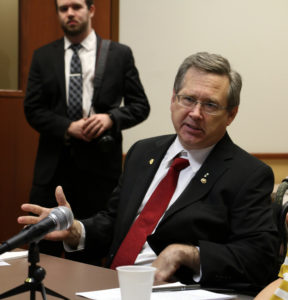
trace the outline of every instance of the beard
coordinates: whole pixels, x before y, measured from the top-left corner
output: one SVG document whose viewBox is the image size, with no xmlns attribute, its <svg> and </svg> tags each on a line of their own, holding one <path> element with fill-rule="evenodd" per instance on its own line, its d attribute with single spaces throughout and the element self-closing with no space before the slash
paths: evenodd
<svg viewBox="0 0 288 300">
<path fill-rule="evenodd" d="M 80 26 L 73 27 L 69 27 L 69 25 L 65 24 L 63 24 L 61 25 L 64 32 L 66 36 L 69 36 L 74 37 L 81 34 L 87 30 L 88 26 L 88 22 L 84 22 L 79 25 Z"/>
</svg>

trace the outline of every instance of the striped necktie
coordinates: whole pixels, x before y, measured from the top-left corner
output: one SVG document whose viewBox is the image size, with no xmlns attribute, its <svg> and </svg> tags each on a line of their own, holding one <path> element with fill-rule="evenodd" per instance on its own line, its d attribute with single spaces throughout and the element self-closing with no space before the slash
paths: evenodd
<svg viewBox="0 0 288 300">
<path fill-rule="evenodd" d="M 80 44 L 74 44 L 69 47 L 73 50 L 73 54 L 71 59 L 70 70 L 69 88 L 68 107 L 67 113 L 70 120 L 74 120 L 73 121 L 81 119 L 83 114 L 82 109 L 82 73 L 81 62 L 78 53 L 79 49 L 83 46 Z"/>
</svg>

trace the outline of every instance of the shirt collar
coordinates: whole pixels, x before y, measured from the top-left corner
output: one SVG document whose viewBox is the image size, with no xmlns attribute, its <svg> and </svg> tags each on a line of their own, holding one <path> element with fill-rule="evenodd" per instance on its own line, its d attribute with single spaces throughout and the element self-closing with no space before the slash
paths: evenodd
<svg viewBox="0 0 288 300">
<path fill-rule="evenodd" d="M 215 145 L 202 149 L 198 149 L 188 150 L 185 149 L 180 142 L 178 135 L 175 140 L 171 145 L 168 150 L 166 155 L 165 158 L 166 163 L 170 165 L 175 156 L 179 156 L 188 159 L 191 166 L 193 170 L 198 170 L 214 147 Z"/>
<path fill-rule="evenodd" d="M 96 34 L 94 30 L 92 30 L 88 36 L 81 42 L 82 47 L 87 50 L 91 50 L 95 49 L 95 46 L 97 49 L 96 41 L 97 43 Z M 71 45 L 72 44 L 66 36 L 64 36 L 64 50 L 67 50 Z"/>
</svg>

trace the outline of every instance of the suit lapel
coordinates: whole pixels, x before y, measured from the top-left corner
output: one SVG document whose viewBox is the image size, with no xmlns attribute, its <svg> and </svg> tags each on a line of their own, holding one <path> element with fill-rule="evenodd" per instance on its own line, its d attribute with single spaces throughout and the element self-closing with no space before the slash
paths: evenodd
<svg viewBox="0 0 288 300">
<path fill-rule="evenodd" d="M 168 210 L 164 216 L 161 222 L 163 222 L 172 215 L 185 207 L 194 203 L 198 201 L 206 195 L 213 187 L 216 183 L 219 177 L 223 175 L 229 167 L 229 162 L 233 157 L 233 143 L 227 133 L 224 137 L 214 148 L 194 177 L 180 196 L 175 202 Z"/>
<path fill-rule="evenodd" d="M 168 149 L 174 140 L 176 136 L 175 135 L 171 135 L 164 141 L 156 141 L 155 143 L 155 147 L 152 147 L 146 151 L 143 157 L 143 169 L 142 167 L 143 172 L 138 176 L 141 177 L 139 180 L 143 182 L 143 178 L 147 178 L 142 186 L 140 190 L 141 195 L 138 195 L 143 199 L 158 169 L 160 164 L 166 153 Z M 134 189 L 139 191 L 139 187 L 136 187 L 136 189 Z"/>
<path fill-rule="evenodd" d="M 99 35 L 96 34 L 96 39 L 97 43 L 96 47 L 97 45 L 97 53 L 96 54 L 98 58 L 99 52 L 99 51 L 102 39 Z M 97 62 L 97 59 L 96 60 Z"/>
<path fill-rule="evenodd" d="M 65 104 L 66 102 L 66 95 L 65 76 L 65 72 L 64 53 L 64 39 L 62 38 L 54 43 L 55 53 L 54 58 L 55 56 L 54 62 L 54 66 L 57 78 L 58 83 L 59 82 L 61 94 L 62 95 L 61 99 L 65 100 Z"/>
<path fill-rule="evenodd" d="M 129 197 L 125 206 L 125 210 L 121 213 L 122 218 L 129 228 L 136 216 L 139 208 L 153 179 L 163 158 L 172 142 L 175 140 L 176 135 L 171 135 L 163 141 L 156 141 L 154 146 L 149 147 L 149 149 L 143 149 L 143 152 L 141 154 L 141 161 L 139 161 L 137 168 L 141 168 L 141 173 L 137 171 L 137 178 L 134 179 L 135 185 L 130 187 L 131 188 L 130 192 Z M 126 216 L 123 218 L 122 214 Z"/>
<path fill-rule="evenodd" d="M 98 35 L 96 33 L 96 47 L 97 49 L 95 63 L 95 69 L 94 73 L 96 73 L 97 66 L 99 54 L 100 54 L 100 48 L 102 40 L 102 38 Z M 97 101 L 99 97 L 98 98 L 99 92 L 100 91 L 96 91 L 95 88 L 95 83 L 94 86 L 94 90 L 92 98 L 92 104 L 94 108 L 95 112 L 96 111 Z M 110 49 L 109 50 L 110 52 Z"/>
</svg>

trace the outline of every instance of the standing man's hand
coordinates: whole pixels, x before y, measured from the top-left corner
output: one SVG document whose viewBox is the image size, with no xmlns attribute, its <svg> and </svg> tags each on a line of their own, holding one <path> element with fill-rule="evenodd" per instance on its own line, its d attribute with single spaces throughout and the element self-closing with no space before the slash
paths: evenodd
<svg viewBox="0 0 288 300">
<path fill-rule="evenodd" d="M 87 137 L 83 132 L 83 127 L 85 123 L 86 118 L 79 119 L 81 120 L 71 122 L 70 126 L 68 127 L 67 132 L 68 135 L 77 139 L 81 139 L 87 142 L 91 141 L 91 139 L 87 138 Z"/>
<path fill-rule="evenodd" d="M 200 255 L 199 251 L 196 247 L 188 245 L 178 244 L 172 244 L 167 247 L 159 254 L 157 258 L 152 264 L 152 266 L 156 267 L 155 280 L 158 281 L 170 281 L 177 270 L 182 266 L 186 266 L 194 271 L 195 275 L 200 273 Z"/>
<path fill-rule="evenodd" d="M 100 136 L 107 130 L 111 128 L 113 124 L 112 120 L 108 114 L 94 114 L 85 120 L 85 122 L 83 126 L 83 133 L 86 138 L 90 140 L 94 139 Z"/>
</svg>

